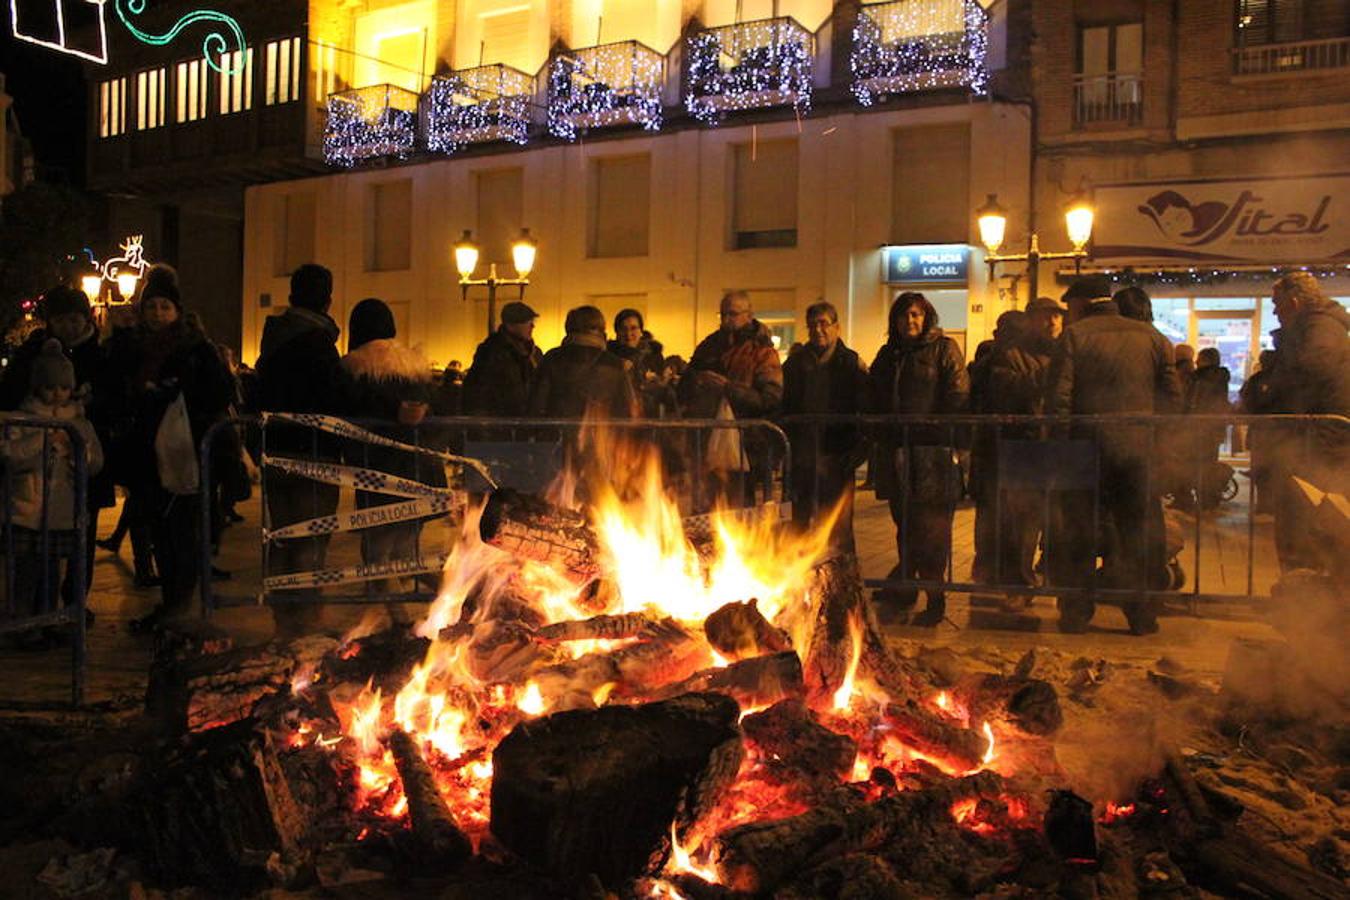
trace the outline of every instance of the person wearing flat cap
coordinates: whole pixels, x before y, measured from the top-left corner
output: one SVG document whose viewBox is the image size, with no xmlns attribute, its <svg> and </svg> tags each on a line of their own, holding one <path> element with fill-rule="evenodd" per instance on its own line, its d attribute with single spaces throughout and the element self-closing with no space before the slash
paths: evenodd
<svg viewBox="0 0 1350 900">
<path fill-rule="evenodd" d="M 1099 477 L 1095 499 L 1107 539 L 1102 547 L 1092 529 L 1094 498 L 1091 491 L 1065 492 L 1047 543 L 1047 564 L 1053 582 L 1070 587 L 1102 586 L 1130 590 L 1160 589 L 1167 583 L 1159 478 L 1150 477 L 1153 442 L 1148 425 L 1083 425 L 1073 428 L 1073 435 L 1095 441 Z M 1070 322 L 1057 348 L 1051 368 L 1046 412 L 1056 415 L 1150 415 L 1177 409 L 1181 397 L 1170 343 L 1151 324 L 1122 316 L 1112 296 L 1112 284 L 1106 276 L 1092 275 L 1077 279 L 1064 294 Z M 1061 602 L 1061 631 L 1085 631 L 1095 609 L 1092 599 L 1068 598 Z M 1156 632 L 1156 604 L 1141 598 L 1122 603 L 1133 634 Z M 1099 576 L 1095 566 L 1099 554 L 1107 561 Z"/>
<path fill-rule="evenodd" d="M 477 346 L 472 363 L 465 377 L 463 391 L 463 404 L 465 415 L 522 418 L 528 414 L 530 390 L 543 357 L 542 353 L 533 341 L 533 331 L 539 314 L 523 302 L 511 302 L 502 307 L 500 327 Z"/>
</svg>

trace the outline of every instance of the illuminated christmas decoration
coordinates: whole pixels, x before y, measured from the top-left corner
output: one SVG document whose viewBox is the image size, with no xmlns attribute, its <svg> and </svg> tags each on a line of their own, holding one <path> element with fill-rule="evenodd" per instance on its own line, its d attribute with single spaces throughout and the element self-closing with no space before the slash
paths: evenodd
<svg viewBox="0 0 1350 900">
<path fill-rule="evenodd" d="M 108 63 L 106 24 L 104 6 L 106 0 L 31 0 L 10 0 L 12 35 L 17 39 L 100 64 Z M 90 24 L 96 23 L 95 33 L 88 34 L 82 23 L 67 23 L 67 6 L 80 11 Z M 47 14 L 31 16 L 33 7 L 50 3 L 54 13 L 54 19 Z M 43 26 L 50 27 L 54 20 L 56 32 L 40 33 Z M 82 38 L 86 41 L 83 47 L 72 42 Z"/>
<path fill-rule="evenodd" d="M 468 144 L 504 140 L 523 145 L 527 142 L 533 81 L 530 75 L 508 66 L 496 64 L 462 70 L 435 77 L 423 98 L 422 112 L 428 151 L 452 153 Z"/>
<path fill-rule="evenodd" d="M 624 41 L 575 50 L 554 58 L 549 66 L 548 125 L 551 135 L 570 140 L 576 139 L 579 130 L 623 124 L 639 124 L 648 131 L 659 130 L 662 124 L 661 92 L 664 73 L 664 56 L 637 41 Z"/>
<path fill-rule="evenodd" d="M 687 59 L 688 82 L 686 108 L 690 114 L 706 124 L 717 124 L 727 111 L 792 104 L 800 114 L 809 111 L 812 93 L 813 36 L 806 28 L 790 17 L 779 17 L 736 24 L 702 31 L 689 40 Z"/>
<path fill-rule="evenodd" d="M 383 84 L 332 94 L 328 99 L 324 146 L 325 159 L 330 164 L 350 167 L 364 160 L 387 156 L 405 157 L 413 152 L 416 142 L 418 98 L 416 93 L 394 85 Z"/>
<path fill-rule="evenodd" d="M 1151 270 L 1130 267 L 1095 269 L 1118 284 L 1185 286 L 1216 285 L 1231 283 L 1252 283 L 1268 285 L 1283 275 L 1298 271 L 1307 272 L 1320 279 L 1350 276 L 1350 264 L 1337 265 L 1296 265 L 1260 266 L 1229 269 L 1217 269 L 1210 267 L 1167 268 Z M 1059 283 L 1070 284 L 1077 276 L 1070 270 L 1061 270 L 1055 274 Z"/>
<path fill-rule="evenodd" d="M 131 302 L 137 284 L 150 266 L 144 257 L 143 235 L 130 235 L 119 245 L 122 252 L 120 256 L 111 257 L 100 263 L 88 247 L 84 250 L 90 261 L 93 271 L 81 278 L 81 287 L 95 307 L 106 305 L 118 305 Z M 110 285 L 112 289 L 104 289 Z"/>
<path fill-rule="evenodd" d="M 123 24 L 134 37 L 146 44 L 160 46 L 169 44 L 188 28 L 205 24 L 213 27 L 202 41 L 202 53 L 208 65 L 215 71 L 230 74 L 242 72 L 245 65 L 245 40 L 241 26 L 233 17 L 215 10 L 195 10 L 180 17 L 169 30 L 161 34 L 143 31 L 130 21 L 132 16 L 138 16 L 145 11 L 146 0 L 114 0 L 114 8 Z M 239 51 L 232 67 L 223 66 L 223 61 L 231 51 Z"/>
<path fill-rule="evenodd" d="M 897 0 L 861 7 L 854 30 L 850 60 L 853 94 L 866 107 L 890 94 L 963 86 L 980 96 L 987 91 L 987 14 L 975 0 Z"/>
</svg>

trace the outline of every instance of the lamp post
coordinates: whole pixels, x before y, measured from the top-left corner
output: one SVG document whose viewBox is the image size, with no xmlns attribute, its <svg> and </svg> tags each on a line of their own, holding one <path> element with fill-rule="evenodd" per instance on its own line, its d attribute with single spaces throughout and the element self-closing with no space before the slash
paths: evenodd
<svg viewBox="0 0 1350 900">
<path fill-rule="evenodd" d="M 988 251 L 985 260 L 989 267 L 992 282 L 998 264 L 1008 262 L 1026 262 L 1029 287 L 1029 301 L 1038 295 L 1039 261 L 1044 260 L 1073 259 L 1077 270 L 1081 268 L 1081 262 L 1089 256 L 1086 247 L 1091 237 L 1094 215 L 1094 210 L 1087 194 L 1081 190 L 1074 194 L 1065 208 L 1065 225 L 1073 250 L 1061 252 L 1045 252 L 1040 249 L 1038 233 L 1031 232 L 1027 252 L 1017 254 L 999 254 L 999 249 L 1003 244 L 1008 216 L 997 200 L 996 194 L 989 194 L 986 203 L 976 211 L 981 240 Z"/>
<path fill-rule="evenodd" d="M 134 272 L 119 272 L 115 279 L 118 293 L 124 302 L 130 302 L 135 294 L 139 280 L 139 275 Z"/>
<path fill-rule="evenodd" d="M 470 229 L 464 230 L 462 237 L 453 247 L 453 254 L 462 292 L 462 300 L 467 300 L 470 286 L 485 285 L 488 289 L 488 335 L 492 334 L 496 320 L 496 290 L 499 285 L 518 285 L 522 299 L 535 261 L 537 244 L 530 234 L 528 228 L 523 228 L 520 235 L 511 246 L 513 263 L 517 276 L 512 279 L 498 277 L 495 262 L 489 263 L 488 277 L 479 279 L 472 277 L 478 263 L 481 248 L 473 241 Z"/>
</svg>

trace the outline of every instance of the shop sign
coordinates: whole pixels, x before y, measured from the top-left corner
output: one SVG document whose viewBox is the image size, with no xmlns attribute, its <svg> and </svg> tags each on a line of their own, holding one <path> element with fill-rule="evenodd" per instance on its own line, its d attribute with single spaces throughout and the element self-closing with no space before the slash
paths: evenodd
<svg viewBox="0 0 1350 900">
<path fill-rule="evenodd" d="M 1257 263 L 1301 263 L 1350 258 L 1350 175 L 1316 177 L 1148 183 L 1097 187 L 1095 191 L 1096 214 L 1092 252 L 1095 259 L 1126 257 Z"/>
<path fill-rule="evenodd" d="M 886 284 L 967 284 L 970 254 L 969 246 L 961 244 L 942 244 L 938 245 L 914 245 L 888 246 L 883 248 L 884 278 Z"/>
</svg>

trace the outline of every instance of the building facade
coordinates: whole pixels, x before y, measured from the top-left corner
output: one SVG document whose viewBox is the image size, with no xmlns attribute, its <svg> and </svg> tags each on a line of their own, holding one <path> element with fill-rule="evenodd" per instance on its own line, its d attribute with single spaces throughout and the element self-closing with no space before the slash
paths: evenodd
<svg viewBox="0 0 1350 900">
<path fill-rule="evenodd" d="M 1083 182 L 1091 186 L 1098 210 L 1091 265 L 1150 291 L 1157 326 L 1175 342 L 1217 347 L 1233 375 L 1233 392 L 1254 366 L 1260 350 L 1272 347 L 1270 332 L 1276 326 L 1269 285 L 1282 270 L 1304 267 L 1322 276 L 1329 293 L 1350 303 L 1350 4 L 1323 0 L 1037 0 L 1033 65 L 1038 116 L 1036 200 L 1040 210 Z M 1043 272 L 1041 292 L 1059 290 Z"/>
<path fill-rule="evenodd" d="M 974 241 L 974 209 L 994 191 L 1012 211 L 1014 240 L 1029 204 L 1032 142 L 1026 73 L 1029 7 L 969 0 L 908 0 L 879 4 L 806 0 L 771 2 L 511 2 L 423 2 L 398 4 L 312 3 L 305 54 L 307 105 L 327 104 L 326 130 L 307 133 L 338 169 L 332 174 L 250 186 L 245 201 L 242 345 L 246 360 L 255 356 L 264 320 L 286 304 L 288 275 L 301 262 L 316 260 L 335 271 L 337 319 L 366 296 L 381 297 L 395 309 L 401 336 L 439 364 L 468 358 L 489 327 L 483 287 L 462 300 L 450 248 L 469 229 L 483 249 L 480 276 L 491 262 L 511 277 L 509 241 L 527 227 L 540 247 L 525 299 L 542 314 L 536 337 L 545 347 L 557 342 L 566 309 L 589 302 L 608 313 L 637 307 L 669 352 L 686 354 L 718 324 L 717 305 L 725 290 L 746 289 L 785 351 L 804 336 L 800 318 L 822 296 L 840 308 L 845 339 L 869 358 L 885 339 L 887 306 L 901 289 L 923 289 L 936 303 L 948 332 L 974 349 L 1012 298 L 991 286 Z M 498 303 L 515 298 L 515 288 L 502 288 Z"/>
</svg>

